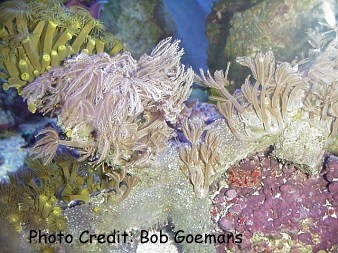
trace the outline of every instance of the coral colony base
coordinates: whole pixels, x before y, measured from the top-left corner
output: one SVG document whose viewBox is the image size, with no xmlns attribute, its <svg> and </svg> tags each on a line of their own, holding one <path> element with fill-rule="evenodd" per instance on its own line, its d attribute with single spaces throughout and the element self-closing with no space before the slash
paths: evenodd
<svg viewBox="0 0 338 253">
<path fill-rule="evenodd" d="M 228 70 L 195 74 L 179 62 L 184 50 L 179 48 L 179 42 L 169 38 L 160 42 L 149 55 L 143 55 L 138 61 L 128 52 L 119 52 L 121 48 L 115 40 L 95 28 L 99 27 L 84 10 L 65 9 L 59 2 L 18 1 L 1 4 L 1 63 L 4 71 L 0 74 L 6 81 L 4 88 L 15 87 L 26 101 L 30 110 L 57 117 L 59 129 L 47 128 L 40 132 L 40 137 L 32 149 L 24 167 L 0 185 L 1 248 L 8 252 L 122 252 L 134 252 L 145 243 L 168 245 L 173 243 L 184 252 L 287 252 L 337 252 L 338 238 L 337 216 L 338 200 L 338 160 L 332 155 L 323 163 L 323 152 L 337 153 L 338 103 L 337 41 L 317 32 L 311 32 L 311 43 L 314 47 L 307 63 L 292 66 L 288 63 L 276 63 L 272 52 L 259 53 L 254 57 L 238 57 L 237 62 L 251 70 L 241 89 L 230 95 L 226 88 L 230 83 L 227 77 Z M 218 106 L 197 103 L 186 106 L 184 102 L 189 96 L 193 80 L 203 85 L 218 90 L 218 96 L 211 96 Z M 73 20 L 78 21 L 78 26 L 72 28 Z"/>
</svg>

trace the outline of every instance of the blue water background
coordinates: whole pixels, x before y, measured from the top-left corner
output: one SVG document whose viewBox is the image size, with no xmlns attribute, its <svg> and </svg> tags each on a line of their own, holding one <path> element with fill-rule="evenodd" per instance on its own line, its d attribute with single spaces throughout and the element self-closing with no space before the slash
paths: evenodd
<svg viewBox="0 0 338 253">
<path fill-rule="evenodd" d="M 165 5 L 172 16 L 176 24 L 177 30 L 173 37 L 181 40 L 181 46 L 185 49 L 185 54 L 182 59 L 182 61 L 185 65 L 190 66 L 197 72 L 201 68 L 205 70 L 207 69 L 207 58 L 208 40 L 205 33 L 207 17 L 211 10 L 213 4 L 216 0 L 164 0 Z"/>
</svg>

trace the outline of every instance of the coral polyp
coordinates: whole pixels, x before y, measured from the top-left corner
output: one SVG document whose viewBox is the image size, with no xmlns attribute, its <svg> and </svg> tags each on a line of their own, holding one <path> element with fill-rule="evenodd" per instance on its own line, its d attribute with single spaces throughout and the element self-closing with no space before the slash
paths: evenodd
<svg viewBox="0 0 338 253">
<path fill-rule="evenodd" d="M 173 131 L 167 122 L 175 123 L 177 117 L 184 107 L 183 102 L 189 97 L 193 75 L 192 69 L 184 67 L 179 61 L 183 51 L 178 49 L 178 41 L 171 42 L 170 38 L 163 41 L 148 55 L 142 56 L 138 62 L 128 52 L 111 56 L 105 53 L 89 56 L 83 53 L 73 58 L 66 60 L 62 67 L 53 68 L 23 88 L 21 94 L 27 102 L 29 107 L 44 113 L 52 113 L 58 115 L 59 124 L 67 136 L 67 140 L 60 140 L 55 130 L 50 129 L 41 131 L 42 137 L 35 146 L 31 153 L 38 158 L 45 155 L 47 163 L 51 160 L 59 144 L 66 146 L 78 148 L 83 155 L 83 159 L 98 156 L 97 163 L 105 162 L 115 165 L 123 165 L 127 162 L 141 165 L 165 148 L 165 142 L 173 135 Z M 160 62 L 162 67 L 155 67 Z"/>
<path fill-rule="evenodd" d="M 98 54 L 106 51 L 114 54 L 122 49 L 121 43 L 111 35 L 105 32 L 103 26 L 99 21 L 92 18 L 87 10 L 75 6 L 67 8 L 63 6 L 61 2 L 57 1 L 7 1 L 1 5 L 0 10 L 1 17 L 0 22 L 1 52 L 0 60 L 5 72 L 1 73 L 1 77 L 7 80 L 2 88 L 7 89 L 14 86 L 19 92 L 29 82 L 31 82 L 44 72 L 52 67 L 58 66 L 68 57 L 83 52 L 87 54 Z"/>
</svg>

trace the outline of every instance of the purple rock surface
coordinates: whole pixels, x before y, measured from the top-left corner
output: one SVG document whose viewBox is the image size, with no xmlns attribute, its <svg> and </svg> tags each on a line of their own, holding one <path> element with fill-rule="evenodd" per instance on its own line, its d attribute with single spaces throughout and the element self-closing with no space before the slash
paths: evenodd
<svg viewBox="0 0 338 253">
<path fill-rule="evenodd" d="M 295 169 L 294 165 L 284 164 L 268 156 L 256 155 L 255 157 L 242 161 L 228 170 L 228 185 L 219 190 L 213 201 L 214 207 L 211 213 L 213 222 L 217 225 L 220 232 L 229 232 L 242 233 L 246 242 L 234 245 L 217 245 L 218 252 L 225 252 L 229 249 L 249 252 L 273 252 L 274 248 L 263 240 L 252 239 L 258 234 L 275 242 L 286 239 L 281 237 L 281 234 L 287 235 L 288 240 L 292 240 L 292 252 L 297 252 L 305 248 L 315 252 L 322 250 L 336 252 L 338 243 L 338 157 L 330 156 L 326 161 L 320 174 L 310 176 Z"/>
</svg>

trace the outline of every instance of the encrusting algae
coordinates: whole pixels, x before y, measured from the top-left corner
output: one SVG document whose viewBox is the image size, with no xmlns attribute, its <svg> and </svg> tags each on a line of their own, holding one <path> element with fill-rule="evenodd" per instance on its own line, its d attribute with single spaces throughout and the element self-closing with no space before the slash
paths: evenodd
<svg viewBox="0 0 338 253">
<path fill-rule="evenodd" d="M 85 10 L 73 7 L 66 9 L 59 2 L 21 1 L 1 4 L 1 64 L 4 70 L 1 77 L 6 80 L 4 88 L 16 88 L 28 104 L 30 110 L 57 117 L 57 123 L 63 134 L 51 127 L 43 129 L 26 162 L 27 167 L 8 177 L 10 182 L 0 184 L 0 210 L 1 224 L 16 231 L 26 238 L 29 229 L 39 229 L 44 233 L 51 234 L 58 231 L 67 232 L 76 236 L 87 230 L 105 234 L 112 230 L 128 231 L 148 229 L 171 222 L 174 226 L 173 231 L 184 231 L 195 236 L 212 232 L 210 220 L 210 185 L 231 167 L 230 179 L 241 185 L 241 181 L 235 180 L 236 175 L 242 174 L 244 180 L 254 174 L 237 173 L 232 165 L 258 151 L 271 147 L 271 154 L 280 160 L 293 162 L 301 170 L 309 174 L 319 174 L 323 151 L 335 152 L 337 144 L 338 114 L 336 89 L 338 76 L 336 70 L 338 51 L 335 39 L 328 43 L 322 41 L 321 49 L 317 55 L 310 55 L 308 66 L 276 62 L 272 52 L 259 53 L 254 57 L 237 57 L 238 63 L 249 68 L 253 74 L 245 79 L 241 89 L 232 94 L 224 87 L 230 84 L 227 71 L 217 71 L 213 74 L 201 72 L 199 76 L 180 62 L 184 51 L 170 38 L 164 39 L 150 52 L 135 60 L 129 52 L 121 52 L 121 43 L 112 36 L 105 33 L 101 24 L 90 17 Z M 194 80 L 202 85 L 219 90 L 219 95 L 210 97 L 216 101 L 218 110 L 223 117 L 210 122 L 185 115 L 186 107 L 184 103 L 190 95 L 191 87 Z M 33 245 L 42 252 L 50 252 L 62 249 L 71 252 L 97 251 L 108 252 L 119 252 L 118 246 L 97 243 L 77 245 L 78 240 L 72 244 Z M 214 245 L 182 242 L 183 252 L 215 252 Z M 183 133 L 184 141 L 177 138 L 179 133 Z M 256 187 L 256 181 L 246 181 Z"/>
</svg>

